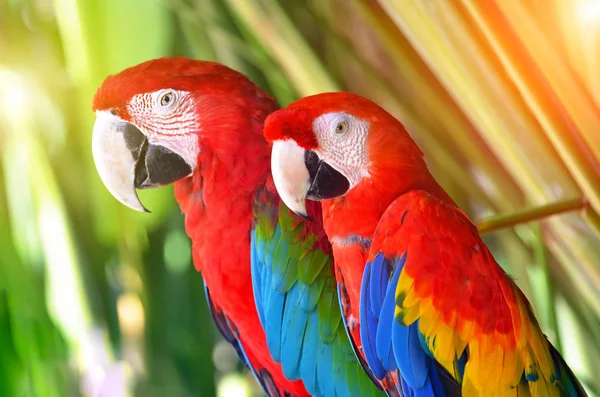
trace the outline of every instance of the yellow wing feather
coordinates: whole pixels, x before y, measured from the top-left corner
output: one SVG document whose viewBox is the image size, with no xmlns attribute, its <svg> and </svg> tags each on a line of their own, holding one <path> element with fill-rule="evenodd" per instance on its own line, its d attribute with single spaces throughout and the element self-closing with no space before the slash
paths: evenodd
<svg viewBox="0 0 600 397">
<path fill-rule="evenodd" d="M 408 212 L 401 227 L 391 234 L 379 234 L 373 242 L 373 247 L 386 247 L 384 254 L 390 257 L 399 252 L 407 252 L 407 258 L 396 287 L 395 319 L 407 326 L 419 320 L 419 330 L 423 335 L 433 355 L 462 386 L 463 396 L 560 396 L 560 390 L 547 340 L 542 333 L 529 304 L 513 282 L 504 273 L 489 252 L 466 217 L 454 208 L 437 203 L 440 207 L 428 214 L 435 213 L 438 218 L 431 222 L 438 228 L 443 224 L 452 233 L 436 230 L 426 234 L 427 223 L 417 215 L 423 211 Z M 461 378 L 456 362 L 468 348 L 468 359 Z M 432 263 L 432 257 L 438 262 Z"/>
</svg>

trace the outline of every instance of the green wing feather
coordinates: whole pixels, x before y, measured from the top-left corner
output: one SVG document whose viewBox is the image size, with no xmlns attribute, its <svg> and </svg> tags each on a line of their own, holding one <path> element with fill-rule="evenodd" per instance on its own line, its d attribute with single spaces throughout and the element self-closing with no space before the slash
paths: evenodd
<svg viewBox="0 0 600 397">
<path fill-rule="evenodd" d="M 268 347 L 274 359 L 281 364 L 285 375 L 290 379 L 301 379 L 310 394 L 329 396 L 370 396 L 385 395 L 371 381 L 363 370 L 355 355 L 342 322 L 330 246 L 322 229 L 320 208 L 317 204 L 311 208 L 311 216 L 318 221 L 308 223 L 291 212 L 278 198 L 262 192 L 261 197 L 255 204 L 255 227 L 252 233 L 252 271 L 254 294 L 260 319 L 266 334 Z"/>
</svg>

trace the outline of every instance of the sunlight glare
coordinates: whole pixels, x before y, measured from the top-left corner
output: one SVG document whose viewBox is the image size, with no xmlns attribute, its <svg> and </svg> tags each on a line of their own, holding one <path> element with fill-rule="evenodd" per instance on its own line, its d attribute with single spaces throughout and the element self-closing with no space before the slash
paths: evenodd
<svg viewBox="0 0 600 397">
<path fill-rule="evenodd" d="M 29 98 L 27 84 L 21 75 L 6 69 L 0 69 L 0 108 L 3 109 L 8 114 L 19 117 L 26 113 Z"/>
<path fill-rule="evenodd" d="M 218 397 L 249 397 L 250 395 L 249 385 L 248 384 L 242 375 L 236 374 L 228 374 L 221 379 L 218 384 L 218 389 L 217 393 Z"/>
<path fill-rule="evenodd" d="M 596 23 L 600 22 L 600 0 L 585 0 L 577 5 L 579 17 L 583 21 L 585 25 L 592 23 Z"/>
</svg>

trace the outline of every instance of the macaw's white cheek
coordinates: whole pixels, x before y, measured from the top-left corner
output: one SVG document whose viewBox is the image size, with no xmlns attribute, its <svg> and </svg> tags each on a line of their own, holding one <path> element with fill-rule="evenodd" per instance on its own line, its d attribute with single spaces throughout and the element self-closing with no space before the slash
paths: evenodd
<svg viewBox="0 0 600 397">
<path fill-rule="evenodd" d="M 316 133 L 320 148 L 316 151 L 320 158 L 325 161 L 333 168 L 344 175 L 348 180 L 351 188 L 355 187 L 364 177 L 369 175 L 368 170 L 369 160 L 368 162 L 367 139 L 370 124 L 368 121 L 357 118 L 349 114 L 341 112 L 334 112 L 325 114 L 316 119 L 313 124 L 313 128 Z M 341 134 L 336 133 L 336 126 L 342 121 L 346 123 L 347 127 L 345 132 Z"/>
<path fill-rule="evenodd" d="M 167 88 L 155 92 L 136 95 L 130 101 L 128 105 L 128 111 L 132 116 L 132 122 L 147 136 L 149 144 L 161 146 L 179 155 L 193 170 L 196 168 L 199 151 L 198 133 L 199 129 L 199 117 L 195 109 L 195 103 L 189 92 Z M 164 103 L 160 100 L 168 93 L 170 100 Z"/>
<path fill-rule="evenodd" d="M 200 149 L 197 134 L 173 135 L 154 134 L 147 140 L 150 144 L 164 147 L 179 155 L 191 168 L 193 172 L 196 168 Z"/>
</svg>

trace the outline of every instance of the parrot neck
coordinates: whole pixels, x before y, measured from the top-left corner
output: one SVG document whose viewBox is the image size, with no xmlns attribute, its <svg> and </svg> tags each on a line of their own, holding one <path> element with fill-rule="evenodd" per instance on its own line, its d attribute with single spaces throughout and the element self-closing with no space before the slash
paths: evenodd
<svg viewBox="0 0 600 397">
<path fill-rule="evenodd" d="M 249 261 L 250 231 L 253 220 L 252 206 L 254 192 L 264 184 L 270 172 L 270 147 L 262 134 L 264 118 L 277 106 L 269 97 L 260 94 L 254 86 L 250 84 L 249 89 L 255 96 L 241 96 L 232 102 L 231 95 L 199 94 L 196 100 L 196 112 L 199 116 L 198 127 L 199 151 L 196 168 L 192 176 L 175 184 L 175 195 L 185 216 L 186 231 L 193 242 L 194 252 L 194 264 L 207 281 L 214 274 L 221 278 L 223 274 L 239 275 L 240 280 L 250 273 Z M 240 246 L 237 261 L 231 260 L 231 247 L 239 242 Z M 236 93 L 247 84 L 236 80 Z M 219 287 L 211 285 L 211 291 Z"/>
<path fill-rule="evenodd" d="M 386 175 L 399 175 L 403 177 L 395 181 L 385 180 L 381 178 L 370 178 L 349 191 L 345 196 L 335 199 L 322 201 L 324 228 L 332 245 L 338 281 L 344 284 L 349 304 L 346 316 L 358 321 L 358 309 L 360 305 L 360 295 L 363 273 L 370 247 L 373 234 L 380 219 L 387 208 L 395 199 L 412 190 L 423 190 L 447 202 L 454 204 L 452 200 L 425 167 L 425 172 L 417 174 L 409 172 L 411 170 L 395 171 Z M 360 339 L 354 338 L 355 343 L 360 347 Z M 416 175 L 412 179 L 409 175 Z"/>
<path fill-rule="evenodd" d="M 282 374 L 281 367 L 272 360 L 266 344 L 266 339 L 256 309 L 252 287 L 250 248 L 250 237 L 254 219 L 253 208 L 256 192 L 264 191 L 270 172 L 270 149 L 265 140 L 254 150 L 241 151 L 238 155 L 223 157 L 203 147 L 198 163 L 206 166 L 196 168 L 192 176 L 175 183 L 175 196 L 185 216 L 186 231 L 192 242 L 193 263 L 202 274 L 205 284 L 210 292 L 211 300 L 216 303 L 238 331 L 251 364 L 258 368 L 265 368 L 271 374 L 276 385 L 290 391 L 299 396 L 307 395 L 300 381 L 289 382 Z"/>
<path fill-rule="evenodd" d="M 193 243 L 193 261 L 196 268 L 201 271 L 213 295 L 223 291 L 245 291 L 251 294 L 249 257 L 250 235 L 253 219 L 253 204 L 255 191 L 264 184 L 270 171 L 269 148 L 263 140 L 263 149 L 245 150 L 239 151 L 237 155 L 230 154 L 225 156 L 203 147 L 198 161 L 200 165 L 191 176 L 175 184 L 175 196 L 185 216 L 186 231 Z"/>
<path fill-rule="evenodd" d="M 401 177 L 394 181 L 384 178 L 371 177 L 352 189 L 343 197 L 323 201 L 324 225 L 326 232 L 330 239 L 343 239 L 353 236 L 370 240 L 381 217 L 390 204 L 398 197 L 412 190 L 423 190 L 444 201 L 456 205 L 425 167 L 424 172 L 416 173 L 412 170 L 397 170 L 387 172 L 383 175 L 400 175 Z"/>
</svg>

